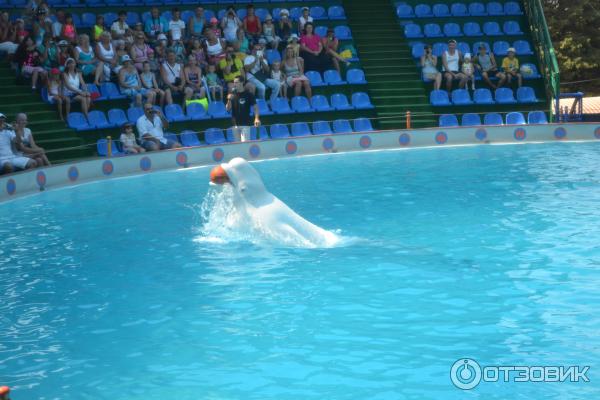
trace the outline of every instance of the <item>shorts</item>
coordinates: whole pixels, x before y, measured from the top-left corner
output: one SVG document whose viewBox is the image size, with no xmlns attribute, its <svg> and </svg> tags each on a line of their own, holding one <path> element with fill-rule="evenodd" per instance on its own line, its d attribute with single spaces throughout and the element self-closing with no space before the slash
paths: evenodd
<svg viewBox="0 0 600 400">
<path fill-rule="evenodd" d="M 166 143 L 160 142 L 160 150 L 163 150 L 172 148 L 172 147 L 177 143 L 173 141 L 168 139 Z M 145 150 L 150 151 L 151 151 L 153 146 L 155 143 L 154 141 L 144 140 L 141 145 Z"/>
<path fill-rule="evenodd" d="M 31 158 L 19 156 L 14 156 L 16 157 L 4 158 L 0 159 L 0 166 L 1 168 L 4 164 L 8 163 L 14 168 L 21 169 L 25 169 Z"/>
<path fill-rule="evenodd" d="M 425 79 L 431 80 L 435 80 L 439 73 L 440 72 L 434 72 L 436 73 L 430 72 L 432 73 L 424 73 L 423 75 Z"/>
<path fill-rule="evenodd" d="M 38 66 L 23 66 L 22 70 L 23 74 L 31 76 L 34 72 L 42 73 L 47 71 L 43 68 Z"/>
<path fill-rule="evenodd" d="M 125 89 L 121 88 L 121 93 L 131 98 L 132 98 L 138 95 L 138 94 L 145 95 L 147 94 L 147 89 L 141 88 L 143 89 L 138 90 L 129 88 Z"/>
<path fill-rule="evenodd" d="M 232 128 L 232 130 L 233 135 L 236 142 L 245 142 L 251 140 L 251 127 L 249 126 L 236 126 Z"/>
</svg>

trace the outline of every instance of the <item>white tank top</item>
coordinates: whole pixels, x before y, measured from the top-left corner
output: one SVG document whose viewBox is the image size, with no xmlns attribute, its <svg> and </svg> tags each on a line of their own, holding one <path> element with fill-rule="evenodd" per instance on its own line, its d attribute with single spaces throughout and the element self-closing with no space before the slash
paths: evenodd
<svg viewBox="0 0 600 400">
<path fill-rule="evenodd" d="M 80 90 L 80 83 L 79 76 L 77 73 L 73 75 L 72 75 L 68 73 L 66 74 L 67 80 L 67 86 L 70 87 Z"/>
<path fill-rule="evenodd" d="M 109 48 L 107 51 L 104 47 L 102 43 L 99 43 L 100 54 L 102 58 L 107 59 L 112 59 L 114 56 L 115 55 L 114 50 L 112 43 L 109 43 Z"/>
<path fill-rule="evenodd" d="M 217 43 L 214 45 L 210 45 L 210 44 L 207 39 L 207 42 L 206 40 L 207 51 L 208 55 L 213 56 L 221 54 L 223 51 L 222 44 L 221 46 L 221 41 L 217 38 Z"/>
<path fill-rule="evenodd" d="M 459 52 L 455 50 L 454 55 L 450 55 L 448 51 L 445 51 L 444 53 L 446 57 L 446 61 L 449 69 L 449 71 L 455 72 L 459 71 Z"/>
<path fill-rule="evenodd" d="M 163 64 L 163 67 L 166 72 L 168 79 L 168 83 L 172 83 L 171 84 L 175 82 L 176 78 L 180 78 L 181 74 L 181 64 L 177 63 L 176 62 L 174 66 L 169 65 L 169 63 L 165 61 Z"/>
</svg>

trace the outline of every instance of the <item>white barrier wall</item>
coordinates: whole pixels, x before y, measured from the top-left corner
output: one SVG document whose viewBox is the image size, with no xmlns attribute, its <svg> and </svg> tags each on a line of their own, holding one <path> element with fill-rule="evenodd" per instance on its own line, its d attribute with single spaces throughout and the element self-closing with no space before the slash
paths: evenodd
<svg viewBox="0 0 600 400">
<path fill-rule="evenodd" d="M 572 124 L 558 124 L 437 128 L 310 136 L 195 147 L 110 158 L 95 158 L 7 175 L 0 177 L 0 201 L 5 201 L 44 190 L 67 185 L 74 185 L 84 182 L 127 175 L 149 173 L 153 171 L 208 165 L 225 162 L 235 157 L 242 157 L 251 160 L 300 156 L 336 152 L 346 152 L 385 149 L 504 143 L 550 142 L 555 141 L 600 141 L 600 123 L 574 123 Z"/>
</svg>

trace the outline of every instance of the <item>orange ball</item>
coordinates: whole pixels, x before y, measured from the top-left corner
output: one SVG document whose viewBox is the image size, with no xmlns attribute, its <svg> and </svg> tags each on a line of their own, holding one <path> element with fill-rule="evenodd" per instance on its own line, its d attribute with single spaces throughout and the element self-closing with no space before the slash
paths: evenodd
<svg viewBox="0 0 600 400">
<path fill-rule="evenodd" d="M 229 178 L 226 172 L 222 167 L 223 166 L 218 165 L 211 170 L 210 177 L 210 181 L 216 184 L 222 184 L 227 183 L 229 182 Z"/>
<path fill-rule="evenodd" d="M 3 395 L 9 394 L 10 392 L 10 388 L 7 386 L 0 386 L 0 396 Z"/>
</svg>

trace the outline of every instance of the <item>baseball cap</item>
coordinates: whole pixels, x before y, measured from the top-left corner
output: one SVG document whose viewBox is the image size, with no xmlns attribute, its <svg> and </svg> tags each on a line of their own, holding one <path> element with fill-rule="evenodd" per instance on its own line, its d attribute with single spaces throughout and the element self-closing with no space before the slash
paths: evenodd
<svg viewBox="0 0 600 400">
<path fill-rule="evenodd" d="M 514 47 L 510 47 L 507 49 L 507 53 L 510 52 L 516 53 L 516 51 Z"/>
<path fill-rule="evenodd" d="M 60 70 L 57 68 L 52 68 L 50 71 L 51 74 L 56 75 L 60 74 Z"/>
<path fill-rule="evenodd" d="M 263 45 L 267 44 L 267 42 L 265 38 L 260 38 L 258 42 L 258 43 Z"/>
<path fill-rule="evenodd" d="M 298 35 L 294 33 L 293 35 L 292 33 L 288 39 L 288 42 L 290 42 L 294 39 L 299 39 Z"/>
<path fill-rule="evenodd" d="M 213 16 L 210 20 L 210 22 L 211 24 L 218 23 L 218 19 L 214 17 Z"/>
<path fill-rule="evenodd" d="M 289 12 L 288 10 L 284 8 L 285 9 L 281 9 L 280 11 L 280 15 L 285 15 L 289 16 Z"/>
<path fill-rule="evenodd" d="M 121 62 L 123 63 L 129 61 L 131 61 L 131 59 L 129 55 L 123 55 L 121 58 Z"/>
<path fill-rule="evenodd" d="M 255 62 L 256 58 L 254 56 L 250 55 L 244 59 L 244 65 L 246 66 L 250 65 Z"/>
<path fill-rule="evenodd" d="M 167 40 L 167 38 L 165 34 L 162 33 L 158 35 L 157 40 L 161 41 L 162 40 Z"/>
<path fill-rule="evenodd" d="M 302 8 L 302 11 L 309 10 L 310 10 L 308 6 L 307 8 L 306 6 Z"/>
<path fill-rule="evenodd" d="M 67 46 L 70 44 L 65 40 L 60 40 L 58 43 L 59 46 Z"/>
</svg>

